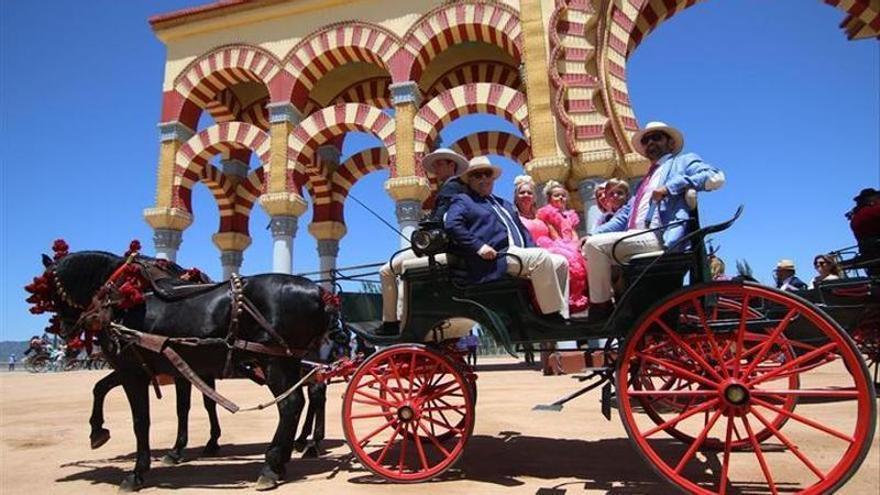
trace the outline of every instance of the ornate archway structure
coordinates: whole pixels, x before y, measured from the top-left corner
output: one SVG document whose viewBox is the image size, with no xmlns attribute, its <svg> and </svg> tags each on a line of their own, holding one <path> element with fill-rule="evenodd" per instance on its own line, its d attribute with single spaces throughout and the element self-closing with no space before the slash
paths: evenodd
<svg viewBox="0 0 880 495">
<path fill-rule="evenodd" d="M 391 174 L 384 188 L 395 201 L 401 231 L 413 227 L 432 188 L 419 160 L 434 147 L 443 127 L 460 116 L 484 112 L 504 118 L 519 128 L 521 136 L 481 131 L 450 144 L 467 156 L 484 153 L 505 155 L 517 161 L 540 183 L 553 178 L 578 189 L 585 208 L 589 209 L 596 183 L 613 173 L 638 177 L 648 164 L 630 148 L 629 139 L 639 126 L 627 92 L 627 59 L 657 26 L 699 0 L 482 0 L 397 2 L 273 0 L 219 1 L 150 18 L 155 33 L 169 47 L 163 89 L 156 205 L 144 212 L 154 230 L 158 255 L 174 258 L 182 231 L 192 222 L 191 188 L 197 181 L 207 184 L 217 202 L 220 224 L 217 236 L 247 236 L 248 217 L 257 201 L 271 217 L 274 270 L 292 271 L 292 243 L 299 217 L 311 206 L 314 219 L 308 230 L 318 239 L 322 266 L 328 266 L 345 231 L 344 204 L 351 187 L 365 174 L 388 168 Z M 880 36 L 880 7 L 875 0 L 822 0 L 844 12 L 843 29 L 850 40 Z M 341 141 L 349 131 L 373 133 L 383 146 L 357 152 L 340 163 Z M 200 116 L 208 112 L 215 124 L 199 130 Z M 222 155 L 219 168 L 210 163 L 211 156 Z"/>
</svg>

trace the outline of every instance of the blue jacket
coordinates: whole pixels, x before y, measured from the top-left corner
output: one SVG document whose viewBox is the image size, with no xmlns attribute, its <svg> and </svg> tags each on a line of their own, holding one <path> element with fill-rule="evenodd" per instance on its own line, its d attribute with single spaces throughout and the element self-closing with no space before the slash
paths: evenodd
<svg viewBox="0 0 880 495">
<path fill-rule="evenodd" d="M 445 214 L 448 210 L 453 198 L 458 194 L 465 193 L 468 191 L 468 187 L 457 177 L 452 177 L 439 187 L 437 194 L 434 208 L 425 220 L 442 223 Z"/>
<path fill-rule="evenodd" d="M 508 232 L 506 226 L 498 216 L 487 199 L 472 192 L 455 195 L 445 217 L 445 229 L 455 243 L 450 252 L 464 259 L 468 268 L 469 282 L 478 283 L 500 279 L 506 272 L 507 266 L 506 257 L 500 256 L 494 260 L 484 260 L 476 252 L 485 244 L 491 246 L 499 253 L 506 252 L 509 246 Z M 507 212 L 522 236 L 526 247 L 535 247 L 528 231 L 523 225 L 513 204 L 497 196 L 492 196 Z"/>
<path fill-rule="evenodd" d="M 692 152 L 678 155 L 667 155 L 658 163 L 658 167 L 665 166 L 665 177 L 661 177 L 659 184 L 667 187 L 669 195 L 659 202 L 654 214 L 659 215 L 660 225 L 665 226 L 675 221 L 691 218 L 685 201 L 684 192 L 691 187 L 699 191 L 710 191 L 721 187 L 725 179 L 724 174 L 716 168 L 702 161 L 700 157 Z M 626 231 L 629 224 L 631 214 L 635 214 L 634 209 L 635 194 L 610 220 L 595 228 L 594 234 Z M 671 246 L 685 234 L 686 224 L 680 224 L 662 231 L 664 246 Z M 657 173 L 664 173 L 663 169 Z M 670 164 L 665 163 L 671 160 Z"/>
</svg>

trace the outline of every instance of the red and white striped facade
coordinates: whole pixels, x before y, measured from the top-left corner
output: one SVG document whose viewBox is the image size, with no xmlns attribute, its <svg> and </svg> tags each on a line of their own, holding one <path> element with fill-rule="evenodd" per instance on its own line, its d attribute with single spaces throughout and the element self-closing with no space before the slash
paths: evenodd
<svg viewBox="0 0 880 495">
<path fill-rule="evenodd" d="M 192 215 L 191 192 L 196 183 L 205 183 L 217 201 L 221 231 L 248 235 L 248 221 L 253 204 L 263 195 L 291 194 L 306 198 L 315 222 L 345 223 L 344 206 L 350 189 L 364 174 L 388 169 L 392 178 L 428 179 L 419 162 L 437 143 L 438 134 L 455 119 L 471 114 L 492 114 L 509 121 L 519 130 L 519 135 L 482 131 L 450 145 L 466 156 L 495 153 L 522 163 L 552 159 L 568 164 L 597 152 L 616 157 L 622 170 L 632 153 L 628 139 L 639 127 L 627 93 L 626 61 L 639 44 L 661 23 L 699 0 L 556 0 L 538 38 L 527 28 L 525 7 L 541 10 L 542 0 L 438 1 L 425 11 L 388 1 L 388 16 L 398 21 L 367 20 L 327 22 L 351 17 L 344 6 L 328 3 L 326 15 L 313 15 L 307 19 L 325 19 L 325 23 L 279 40 L 277 23 L 305 18 L 294 14 L 303 0 L 241 0 L 234 2 L 220 2 L 151 18 L 154 31 L 169 45 L 169 65 L 180 68 L 167 71 L 160 123 L 177 124 L 194 132 L 192 137 L 178 137 L 172 162 L 159 165 L 172 171 L 170 181 L 160 181 L 156 207 L 177 209 Z M 877 37 L 880 32 L 880 4 L 873 0 L 822 0 L 846 13 L 842 27 L 850 38 Z M 339 146 L 346 132 L 370 132 L 383 144 L 328 164 L 317 158 L 321 146 Z M 251 167 L 245 175 L 230 175 L 210 162 L 216 155 Z M 412 120 L 401 127 L 401 108 L 413 104 Z M 200 118 L 206 110 L 215 124 L 199 130 Z M 407 85 L 416 88 L 408 98 L 394 92 Z M 209 31 L 216 33 L 217 45 L 211 45 Z"/>
</svg>

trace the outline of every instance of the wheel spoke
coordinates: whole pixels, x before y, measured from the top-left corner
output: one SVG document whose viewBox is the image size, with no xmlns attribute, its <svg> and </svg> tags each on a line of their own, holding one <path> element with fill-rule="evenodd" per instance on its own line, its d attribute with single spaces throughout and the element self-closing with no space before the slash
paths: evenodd
<svg viewBox="0 0 880 495">
<path fill-rule="evenodd" d="M 763 375 L 758 376 L 752 381 L 747 383 L 747 387 L 751 388 L 758 384 L 776 376 L 782 373 L 798 366 L 803 363 L 807 362 L 820 355 L 826 353 L 837 346 L 837 344 L 832 342 L 821 347 L 799 357 Z"/>
<path fill-rule="evenodd" d="M 374 401 L 375 405 L 383 406 L 391 408 L 396 408 L 397 406 L 379 397 L 369 393 L 365 392 L 359 388 L 355 392 L 355 393 L 363 396 Z"/>
<path fill-rule="evenodd" d="M 376 463 L 381 465 L 390 447 L 399 434 L 400 430 L 403 425 L 402 423 L 398 423 L 390 438 L 389 438 L 376 461 Z"/>
<path fill-rule="evenodd" d="M 716 398 L 709 401 L 700 406 L 689 411 L 681 414 L 653 428 L 642 434 L 643 437 L 647 438 L 658 432 L 666 429 L 694 415 L 704 411 L 707 411 L 719 403 L 719 399 Z"/>
<path fill-rule="evenodd" d="M 676 365 L 669 361 L 658 358 L 638 352 L 640 353 L 636 353 L 637 357 L 641 358 L 667 368 L 677 376 L 683 378 L 687 378 L 695 382 L 699 382 L 709 387 L 715 388 L 717 384 L 701 376 L 695 374 L 681 367 Z"/>
<path fill-rule="evenodd" d="M 748 420 L 748 416 L 743 416 L 742 420 L 745 426 L 750 442 L 751 443 L 765 478 L 769 485 L 772 494 L 777 494 L 778 492 L 760 446 L 755 436 Z"/>
<path fill-rule="evenodd" d="M 775 390 L 753 389 L 751 394 L 761 396 L 792 396 L 815 397 L 844 398 L 857 398 L 860 394 L 854 390 L 831 390 L 811 389 Z"/>
<path fill-rule="evenodd" d="M 422 445 L 421 439 L 419 435 L 416 427 L 416 423 L 412 423 L 411 428 L 419 458 L 424 470 L 429 470 L 430 468 L 428 464 L 424 449 Z"/>
<path fill-rule="evenodd" d="M 451 425 L 447 423 L 446 424 L 442 423 L 439 422 L 429 416 L 421 418 L 426 420 L 429 422 L 434 423 L 442 427 L 446 428 L 450 431 L 457 433 L 461 433 L 463 431 L 462 430 Z"/>
<path fill-rule="evenodd" d="M 675 342 L 679 349 L 682 349 L 694 359 L 708 372 L 718 381 L 722 381 L 723 379 L 703 358 L 686 343 L 671 329 L 660 319 L 655 319 L 655 321 L 666 334 Z"/>
<path fill-rule="evenodd" d="M 369 442 L 369 440 L 395 423 L 399 423 L 395 419 L 391 419 L 381 426 L 377 428 L 363 438 L 359 442 L 360 446 L 363 447 Z"/>
<path fill-rule="evenodd" d="M 427 434 L 427 437 L 437 449 L 441 451 L 446 457 L 450 457 L 450 452 L 440 444 L 436 437 L 433 433 L 428 431 L 426 427 L 420 422 L 418 422 L 418 426 Z"/>
<path fill-rule="evenodd" d="M 833 436 L 850 443 L 855 442 L 855 439 L 836 430 L 818 423 L 800 415 L 777 407 L 767 402 L 757 398 L 752 398 L 755 403 L 773 411 L 779 414 L 781 414 Z"/>
<path fill-rule="evenodd" d="M 740 325 L 737 331 L 737 340 L 735 352 L 735 356 L 733 376 L 739 376 L 741 362 L 745 335 L 746 331 L 746 316 L 749 298 L 749 293 L 744 293 L 740 316 Z"/>
<path fill-rule="evenodd" d="M 727 421 L 724 450 L 722 462 L 722 470 L 720 482 L 720 495 L 725 495 L 729 481 L 728 477 L 730 460 L 730 456 L 732 448 L 732 434 L 735 426 L 734 423 L 734 419 L 732 416 L 727 418 Z"/>
<path fill-rule="evenodd" d="M 762 345 L 756 357 L 752 361 L 741 376 L 742 377 L 747 378 L 763 359 L 775 341 L 788 327 L 797 311 L 796 308 L 791 308 L 780 323 L 776 327 L 770 335 Z"/>
<path fill-rule="evenodd" d="M 719 363 L 725 362 L 724 361 L 720 352 L 713 332 L 708 325 L 705 314 L 701 304 L 697 298 L 694 298 L 690 300 L 700 320 L 702 326 L 709 340 L 711 349 L 716 359 Z M 726 367 L 722 367 L 722 373 L 726 379 L 730 377 L 727 371 Z"/>
<path fill-rule="evenodd" d="M 375 374 L 372 369 L 368 371 L 372 377 L 382 385 L 382 389 L 388 392 L 392 397 L 395 401 L 400 402 L 400 398 L 392 389 L 392 387 L 389 387 L 386 379 Z"/>
<path fill-rule="evenodd" d="M 719 408 L 712 417 L 708 424 L 703 429 L 700 434 L 692 443 L 687 452 L 683 455 L 675 469 L 676 473 L 680 474 L 683 469 L 693 456 L 697 449 L 701 446 L 709 432 L 723 412 Z"/>
<path fill-rule="evenodd" d="M 407 400 L 411 400 L 413 396 L 414 378 L 416 375 L 415 367 L 417 356 L 418 355 L 414 352 L 411 353 L 411 358 L 409 374 L 410 374 L 409 379 L 409 387 L 407 395 Z"/>
<path fill-rule="evenodd" d="M 718 394 L 717 390 L 709 390 L 703 389 L 701 390 L 636 390 L 628 391 L 627 394 L 637 397 L 647 396 L 670 397 L 704 397 Z"/>
<path fill-rule="evenodd" d="M 360 419 L 387 417 L 391 414 L 388 412 L 381 412 L 379 413 L 361 414 L 349 416 L 353 420 Z"/>
<path fill-rule="evenodd" d="M 407 439 L 408 435 L 406 435 L 406 427 L 404 424 L 404 434 L 401 435 L 401 447 L 399 455 L 398 468 L 398 473 L 403 474 L 404 466 L 405 462 L 406 452 Z"/>
<path fill-rule="evenodd" d="M 800 450 L 797 446 L 796 446 L 784 435 L 756 409 L 752 408 L 750 412 L 768 429 L 799 459 L 821 480 L 823 481 L 827 478 Z"/>
</svg>

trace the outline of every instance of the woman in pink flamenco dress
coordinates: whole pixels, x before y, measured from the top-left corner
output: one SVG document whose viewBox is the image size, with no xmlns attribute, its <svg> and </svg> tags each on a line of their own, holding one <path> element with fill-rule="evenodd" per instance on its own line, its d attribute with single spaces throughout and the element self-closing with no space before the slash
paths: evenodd
<svg viewBox="0 0 880 495">
<path fill-rule="evenodd" d="M 545 189 L 549 204 L 536 210 L 535 199 L 535 185 L 530 176 L 518 176 L 514 182 L 515 202 L 522 222 L 529 231 L 536 245 L 553 253 L 565 256 L 569 263 L 569 302 L 571 314 L 584 311 L 588 307 L 586 262 L 580 251 L 580 241 L 575 230 L 580 221 L 576 211 L 566 209 L 568 194 L 564 187 L 557 182 L 551 181 Z"/>
</svg>

